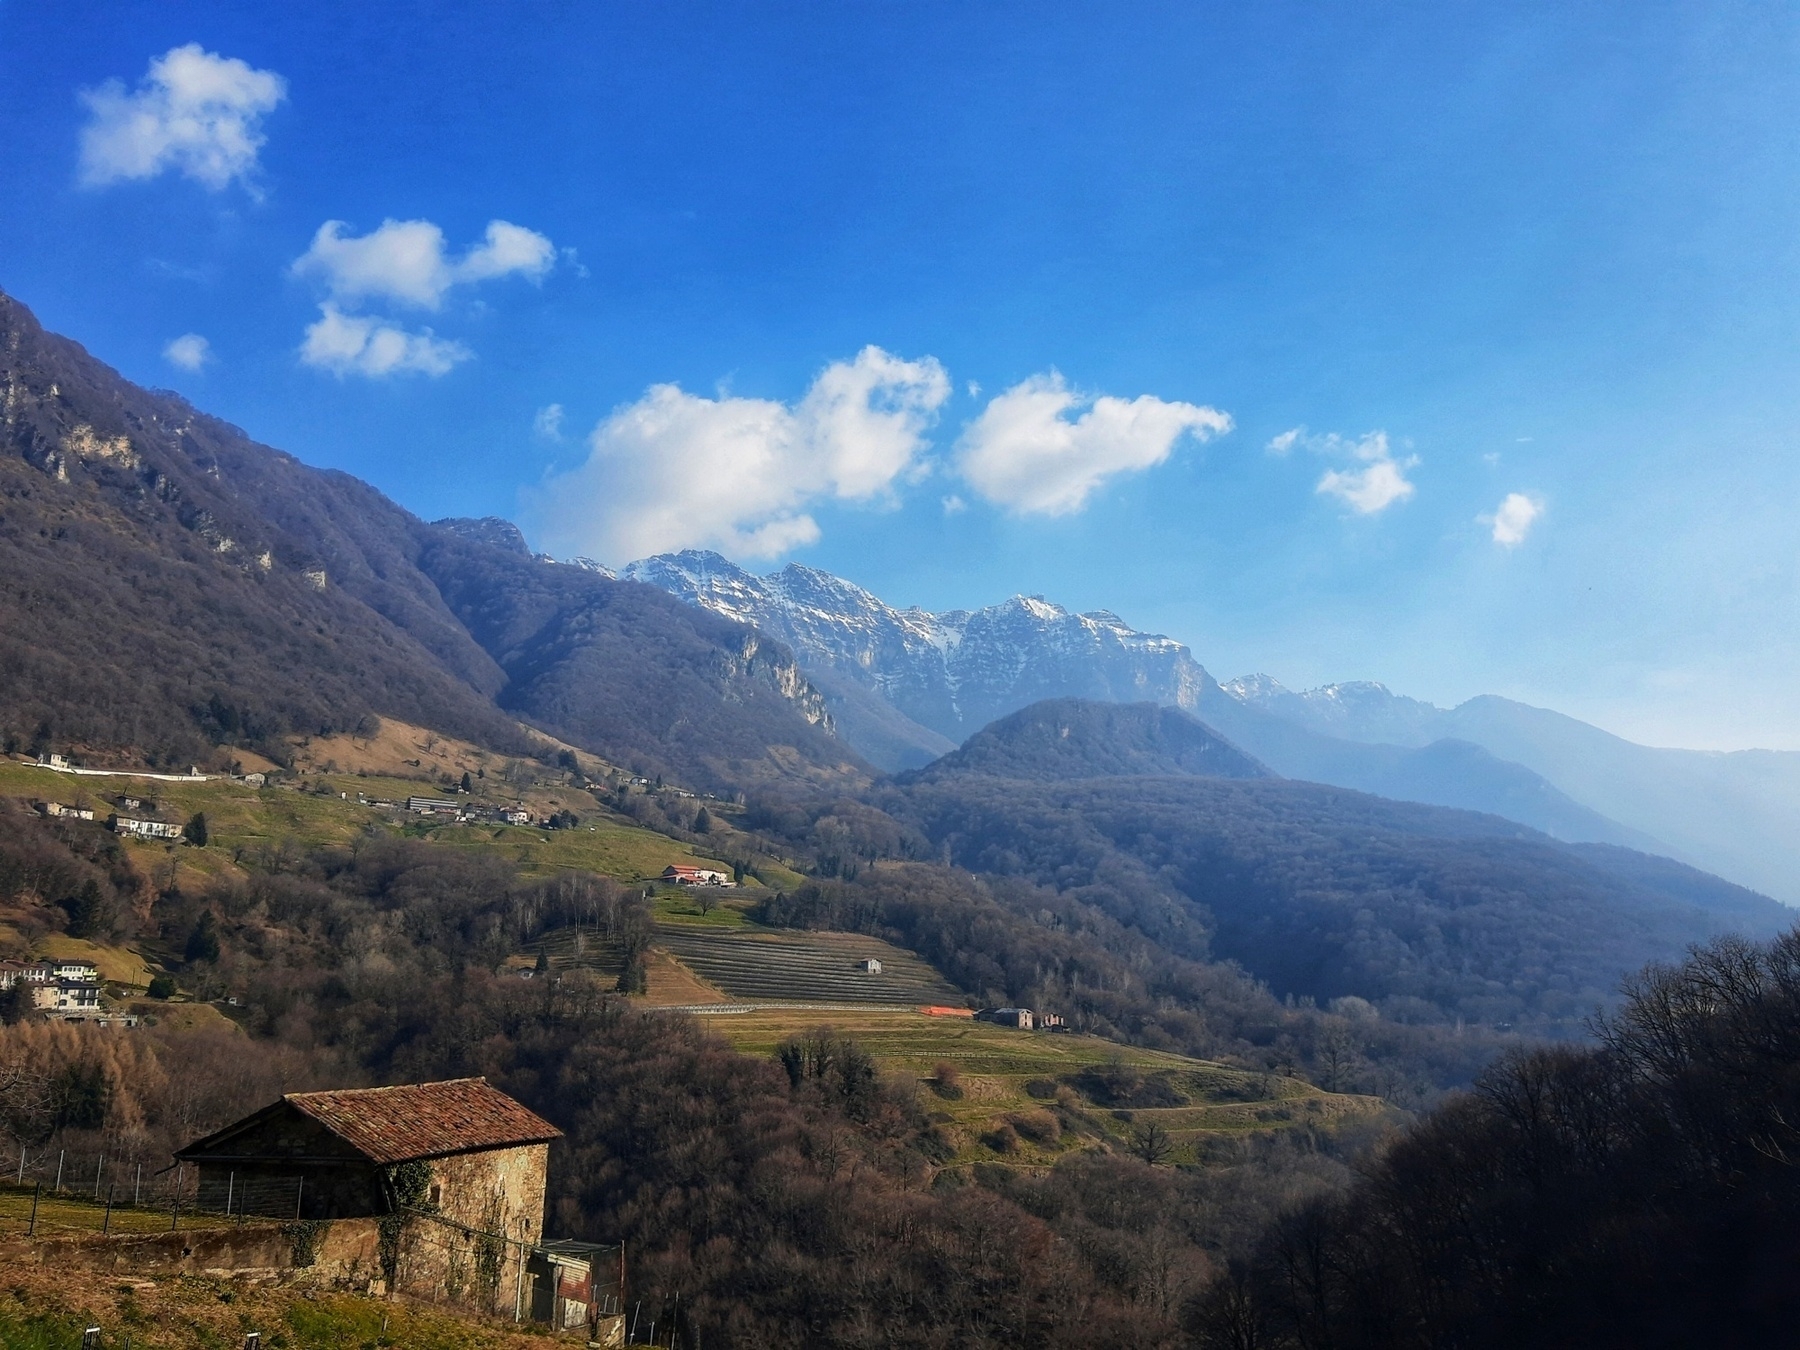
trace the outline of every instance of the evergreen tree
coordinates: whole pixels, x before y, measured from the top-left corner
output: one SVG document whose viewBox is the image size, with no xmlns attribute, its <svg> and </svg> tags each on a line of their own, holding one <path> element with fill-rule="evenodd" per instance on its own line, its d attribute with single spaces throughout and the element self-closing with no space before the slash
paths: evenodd
<svg viewBox="0 0 1800 1350">
<path fill-rule="evenodd" d="M 67 930 L 71 936 L 85 938 L 99 935 L 111 926 L 113 907 L 95 879 L 89 876 L 74 893 L 60 903 L 68 917 Z"/>
<path fill-rule="evenodd" d="M 195 814 L 187 823 L 183 832 L 184 836 L 190 844 L 196 847 L 206 847 L 208 842 L 208 828 L 205 816 L 203 812 Z"/>
<path fill-rule="evenodd" d="M 203 911 L 190 934 L 184 948 L 185 959 L 190 962 L 203 961 L 216 963 L 220 954 L 216 923 L 211 911 Z"/>
</svg>

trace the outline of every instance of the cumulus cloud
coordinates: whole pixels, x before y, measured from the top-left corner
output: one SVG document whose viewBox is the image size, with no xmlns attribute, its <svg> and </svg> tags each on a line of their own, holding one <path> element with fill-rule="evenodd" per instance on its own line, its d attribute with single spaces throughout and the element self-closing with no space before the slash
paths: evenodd
<svg viewBox="0 0 1800 1350">
<path fill-rule="evenodd" d="M 209 340 L 203 336 L 195 333 L 187 333 L 171 340 L 163 349 L 164 359 L 178 368 L 191 372 L 198 372 L 212 359 Z"/>
<path fill-rule="evenodd" d="M 1110 476 L 1150 468 L 1166 460 L 1183 434 L 1203 440 L 1232 429 L 1231 417 L 1210 407 L 1143 396 L 1133 399 L 1103 396 L 1090 399 L 1069 389 L 1059 373 L 1033 377 L 996 396 L 964 431 L 958 443 L 958 467 L 963 477 L 986 499 L 1019 514 L 1065 515 L 1080 510 L 1094 491 Z"/>
<path fill-rule="evenodd" d="M 1526 493 L 1513 492 L 1506 496 L 1492 515 L 1478 517 L 1481 523 L 1490 525 L 1493 541 L 1507 548 L 1515 547 L 1524 541 L 1536 520 L 1542 515 L 1545 508 L 1542 500 Z"/>
<path fill-rule="evenodd" d="M 429 220 L 400 221 L 389 218 L 373 231 L 360 237 L 346 234 L 350 227 L 343 221 L 329 220 L 319 227 L 307 252 L 291 265 L 293 275 L 322 282 L 333 300 L 349 306 L 370 299 L 382 299 L 421 309 L 438 310 L 452 287 L 513 275 L 540 281 L 554 266 L 557 251 L 546 235 L 497 219 L 488 224 L 484 240 L 456 259 L 449 256 L 443 231 Z"/>
<path fill-rule="evenodd" d="M 562 429 L 565 413 L 563 406 L 559 403 L 553 403 L 537 410 L 533 420 L 533 429 L 535 434 L 541 438 L 559 442 L 562 438 Z"/>
<path fill-rule="evenodd" d="M 307 327 L 301 350 L 302 362 L 341 377 L 353 374 L 376 378 L 409 372 L 441 377 L 459 363 L 471 359 L 473 354 L 460 343 L 437 338 L 429 329 L 414 333 L 375 317 L 344 313 L 333 302 L 320 305 L 321 318 Z"/>
<path fill-rule="evenodd" d="M 1326 470 L 1314 487 L 1317 494 L 1333 496 L 1359 514 L 1374 515 L 1414 495 L 1415 487 L 1405 474 L 1419 463 L 1418 456 L 1395 457 L 1385 431 L 1374 431 L 1355 439 L 1332 433 L 1314 436 L 1303 425 L 1274 437 L 1265 448 L 1270 452 L 1283 457 L 1299 446 L 1322 456 L 1352 460 L 1361 467 Z"/>
<path fill-rule="evenodd" d="M 137 89 L 129 92 L 116 78 L 80 94 L 91 115 L 81 134 L 80 181 L 91 186 L 152 178 L 171 168 L 215 191 L 225 189 L 234 179 L 248 182 L 265 141 L 260 122 L 285 98 L 286 82 L 275 72 L 254 69 L 243 61 L 207 52 L 197 43 L 188 43 L 153 59 Z"/>
<path fill-rule="evenodd" d="M 367 235 L 351 236 L 345 221 L 328 221 L 318 229 L 307 251 L 290 266 L 292 275 L 319 283 L 330 297 L 320 305 L 321 318 L 307 328 L 301 352 L 303 362 L 339 375 L 356 374 L 375 377 L 414 372 L 438 377 L 474 355 L 464 344 L 438 338 L 428 329 L 413 333 L 393 321 L 356 313 L 367 301 L 383 301 L 415 309 L 439 310 L 452 288 L 513 275 L 540 281 L 555 265 L 556 249 L 546 236 L 503 220 L 489 222 L 483 240 L 457 257 L 450 256 L 442 230 L 429 220 L 387 221 Z"/>
<path fill-rule="evenodd" d="M 590 435 L 588 461 L 527 496 L 553 546 L 617 561 L 682 547 L 714 547 L 740 557 L 772 557 L 818 540 L 819 527 L 806 508 L 817 500 L 881 501 L 922 468 L 926 432 L 951 391 L 947 374 L 934 358 L 908 361 L 870 345 L 851 360 L 828 365 L 797 403 L 728 396 L 705 399 L 671 384 L 653 386 L 637 401 L 614 410 Z"/>
</svg>

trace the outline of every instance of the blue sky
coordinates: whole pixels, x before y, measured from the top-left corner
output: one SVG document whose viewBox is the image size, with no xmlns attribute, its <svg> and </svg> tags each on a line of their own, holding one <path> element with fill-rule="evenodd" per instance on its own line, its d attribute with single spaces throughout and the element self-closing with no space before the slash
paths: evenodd
<svg viewBox="0 0 1800 1350">
<path fill-rule="evenodd" d="M 550 550 L 620 562 L 652 546 L 715 545 L 754 566 L 796 559 L 848 576 L 893 602 L 948 609 L 1033 592 L 1182 637 L 1220 678 L 1262 669 L 1295 686 L 1366 677 L 1441 703 L 1505 692 L 1658 744 L 1800 747 L 1800 379 L 1800 16 L 1790 7 L 1711 5 L 692 4 L 581 0 L 502 5 L 0 3 L 0 285 L 135 380 L 176 389 L 270 443 L 369 479 L 419 515 L 507 514 Z"/>
</svg>

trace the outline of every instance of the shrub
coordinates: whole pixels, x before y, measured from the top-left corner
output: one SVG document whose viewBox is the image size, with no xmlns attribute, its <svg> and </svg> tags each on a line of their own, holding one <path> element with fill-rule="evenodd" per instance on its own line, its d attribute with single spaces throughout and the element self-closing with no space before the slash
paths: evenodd
<svg viewBox="0 0 1800 1350">
<path fill-rule="evenodd" d="M 1062 1124 L 1054 1114 L 1046 1110 L 1039 1110 L 1011 1115 L 1007 1120 L 1017 1134 L 1037 1144 L 1044 1145 L 1055 1143 L 1060 1137 Z"/>
</svg>

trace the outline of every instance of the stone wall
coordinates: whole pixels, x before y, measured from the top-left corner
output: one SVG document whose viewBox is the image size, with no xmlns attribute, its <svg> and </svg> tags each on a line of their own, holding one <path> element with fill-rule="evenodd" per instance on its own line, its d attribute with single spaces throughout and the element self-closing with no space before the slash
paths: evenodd
<svg viewBox="0 0 1800 1350">
<path fill-rule="evenodd" d="M 305 1272 L 311 1280 L 366 1291 L 381 1288 L 377 1219 L 351 1219 L 318 1224 L 252 1222 L 153 1234 L 79 1235 L 31 1240 L 17 1239 L 0 1244 L 0 1265 L 11 1263 L 155 1276 L 177 1274 L 272 1278 Z"/>
</svg>

